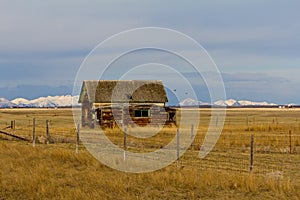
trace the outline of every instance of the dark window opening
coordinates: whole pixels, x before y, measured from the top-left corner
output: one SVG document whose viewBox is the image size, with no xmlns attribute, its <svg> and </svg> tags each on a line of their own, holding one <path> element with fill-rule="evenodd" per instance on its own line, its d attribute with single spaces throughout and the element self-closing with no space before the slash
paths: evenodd
<svg viewBox="0 0 300 200">
<path fill-rule="evenodd" d="M 150 115 L 150 114 L 149 110 L 134 110 L 134 117 L 149 117 Z"/>
</svg>

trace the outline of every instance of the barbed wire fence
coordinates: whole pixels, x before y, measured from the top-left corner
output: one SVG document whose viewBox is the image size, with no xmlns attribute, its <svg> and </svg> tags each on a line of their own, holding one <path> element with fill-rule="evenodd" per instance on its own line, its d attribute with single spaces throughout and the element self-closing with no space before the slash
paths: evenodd
<svg viewBox="0 0 300 200">
<path fill-rule="evenodd" d="M 180 131 L 181 134 L 195 134 L 196 136 L 192 145 L 184 155 L 180 159 L 179 166 L 186 167 L 190 166 L 202 170 L 210 169 L 225 172 L 234 172 L 238 174 L 247 174 L 251 173 L 259 175 L 266 175 L 270 173 L 279 173 L 292 179 L 300 179 L 299 164 L 300 166 L 300 121 L 297 117 L 281 123 L 279 118 L 271 117 L 260 119 L 246 116 L 239 118 L 227 118 L 223 131 L 216 145 L 210 153 L 203 159 L 199 159 L 198 155 L 206 133 L 206 129 L 201 126 L 198 130 L 194 130 L 194 126 L 191 124 L 187 131 Z M 75 125 L 72 118 L 60 118 L 58 117 L 49 119 L 26 117 L 26 118 L 7 121 L 0 121 L 0 130 L 25 138 L 32 143 L 34 134 L 36 139 L 35 143 L 39 144 L 56 143 L 69 143 L 74 144 L 74 153 L 75 149 L 78 154 L 78 148 L 84 148 L 78 146 L 78 136 Z M 118 145 L 121 147 L 126 144 L 126 149 L 134 148 L 138 145 L 133 142 L 123 143 L 121 134 L 120 136 Z M 143 148 L 147 149 L 156 148 L 162 145 L 154 145 L 150 143 L 144 143 Z M 169 136 L 174 136 L 177 132 L 176 128 L 170 128 L 165 131 L 170 131 Z M 10 137 L 1 135 L 1 138 L 7 139 Z"/>
<path fill-rule="evenodd" d="M 69 126 L 65 126 L 62 124 L 67 124 L 71 122 L 68 120 L 60 120 L 58 123 L 57 120 L 48 120 L 35 118 L 31 118 L 33 119 L 15 120 L 7 122 L 0 122 L 1 130 L 5 130 L 10 133 L 27 139 L 29 141 L 33 141 L 33 133 L 35 133 L 36 143 L 44 144 L 49 143 L 74 143 L 76 140 L 76 132 L 75 125 L 73 128 Z"/>
</svg>

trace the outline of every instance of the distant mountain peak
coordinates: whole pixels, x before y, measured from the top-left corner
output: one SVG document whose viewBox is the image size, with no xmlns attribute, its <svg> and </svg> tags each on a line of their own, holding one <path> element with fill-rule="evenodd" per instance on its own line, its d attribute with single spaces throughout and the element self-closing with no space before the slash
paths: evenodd
<svg viewBox="0 0 300 200">
<path fill-rule="evenodd" d="M 206 105 L 210 105 L 210 104 L 205 102 L 199 101 L 189 98 L 188 98 L 186 99 L 185 99 L 178 104 L 181 106 L 193 106 Z"/>
<path fill-rule="evenodd" d="M 11 101 L 11 102 L 18 105 L 23 104 L 28 104 L 29 102 L 30 101 L 24 98 L 17 98 Z"/>
<path fill-rule="evenodd" d="M 0 107 L 4 108 L 17 107 L 25 108 L 28 107 L 68 107 L 72 106 L 73 98 L 73 96 L 69 95 L 65 95 L 61 96 L 54 96 L 40 97 L 36 99 L 30 100 L 28 100 L 24 98 L 17 98 L 11 101 L 8 100 L 4 98 L 0 98 Z M 75 97 L 76 106 L 78 101 L 79 96 L 75 96 L 74 99 Z"/>
<path fill-rule="evenodd" d="M 8 108 L 16 106 L 15 104 L 11 102 L 7 99 L 2 97 L 0 97 L 0 108 Z"/>
<path fill-rule="evenodd" d="M 236 106 L 240 106 L 240 105 L 239 101 L 237 101 L 234 99 L 229 99 L 227 100 L 221 100 L 214 102 L 214 105 L 221 106 L 227 106 L 231 107 Z"/>
<path fill-rule="evenodd" d="M 277 104 L 265 102 L 257 102 L 246 100 L 241 100 L 230 99 L 226 100 L 219 100 L 213 103 L 213 105 L 217 106 L 230 107 L 234 107 L 251 106 L 276 106 Z M 212 104 L 197 101 L 190 98 L 184 100 L 178 105 L 183 106 L 193 106 L 206 105 L 210 105 Z"/>
</svg>

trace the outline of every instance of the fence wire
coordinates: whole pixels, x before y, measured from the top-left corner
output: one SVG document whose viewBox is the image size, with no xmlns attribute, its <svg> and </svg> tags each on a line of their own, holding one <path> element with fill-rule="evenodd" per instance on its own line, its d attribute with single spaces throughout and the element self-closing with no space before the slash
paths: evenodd
<svg viewBox="0 0 300 200">
<path fill-rule="evenodd" d="M 300 112 L 278 112 L 274 113 L 266 111 L 259 112 L 251 111 L 245 113 L 232 111 L 228 113 L 222 133 L 217 143 L 211 152 L 203 159 L 199 159 L 198 155 L 208 127 L 208 123 L 210 119 L 208 110 L 201 118 L 200 126 L 195 132 L 196 136 L 192 145 L 184 155 L 180 159 L 181 166 L 186 167 L 193 167 L 203 171 L 210 169 L 225 172 L 234 172 L 242 174 L 250 173 L 251 135 L 254 135 L 254 167 L 252 173 L 260 175 L 266 175 L 274 172 L 278 172 L 292 179 L 300 179 Z M 40 113 L 34 115 L 30 115 L 25 112 L 15 115 L 7 117 L 3 113 L 0 118 L 0 130 L 26 138 L 31 141 L 33 132 L 33 118 L 35 118 L 35 127 L 37 143 L 46 144 L 46 120 L 49 120 L 49 131 L 52 143 L 76 143 L 76 126 L 70 113 L 64 115 L 62 111 L 56 113 L 53 111 L 49 111 L 44 114 Z M 141 139 L 128 138 L 127 149 L 131 151 L 144 152 L 154 151 L 166 145 L 177 133 L 176 127 L 164 128 L 157 136 L 151 138 Z M 106 130 L 107 136 L 117 145 L 122 149 L 124 144 L 122 130 Z M 182 131 L 181 134 L 192 134 L 192 124 L 189 130 Z M 5 139 L 12 140 L 12 138 L 4 135 L 0 135 L 0 139 Z M 12 121 L 15 123 L 12 128 Z"/>
</svg>

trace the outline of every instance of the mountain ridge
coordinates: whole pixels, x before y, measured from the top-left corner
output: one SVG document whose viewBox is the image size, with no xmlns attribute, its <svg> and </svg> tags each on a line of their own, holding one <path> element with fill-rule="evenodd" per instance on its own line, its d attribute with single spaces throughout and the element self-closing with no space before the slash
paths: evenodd
<svg viewBox="0 0 300 200">
<path fill-rule="evenodd" d="M 4 98 L 0 98 L 0 108 L 38 108 L 51 107 L 49 108 L 58 107 L 71 107 L 73 104 L 73 100 L 75 106 L 79 106 L 78 102 L 77 104 L 79 96 L 63 95 L 61 96 L 54 96 L 40 97 L 36 99 L 30 100 L 28 100 L 24 98 L 17 98 L 11 101 L 8 100 Z"/>
<path fill-rule="evenodd" d="M 178 104 L 181 106 L 213 106 L 230 107 L 234 107 L 253 106 L 276 106 L 279 104 L 264 102 L 258 102 L 246 100 L 237 100 L 233 99 L 223 100 L 219 100 L 212 103 L 210 103 L 199 101 L 190 98 L 186 98 L 188 99 L 185 99 Z"/>
<path fill-rule="evenodd" d="M 49 108 L 56 107 L 64 107 L 79 106 L 78 102 L 79 96 L 65 95 L 60 96 L 54 96 L 40 97 L 36 99 L 30 100 L 23 98 L 17 98 L 11 101 L 5 98 L 0 97 L 0 108 L 38 108 L 51 107 Z M 230 107 L 234 107 L 257 106 L 279 106 L 279 104 L 271 103 L 265 102 L 267 101 L 258 102 L 247 100 L 237 100 L 233 99 L 223 100 L 219 100 L 212 103 L 205 102 L 199 101 L 189 98 L 188 98 L 181 101 L 178 106 L 186 107 L 193 106 L 211 106 Z M 297 106 L 294 104 L 286 104 L 286 106 Z M 74 106 L 73 104 L 74 101 Z"/>
</svg>

